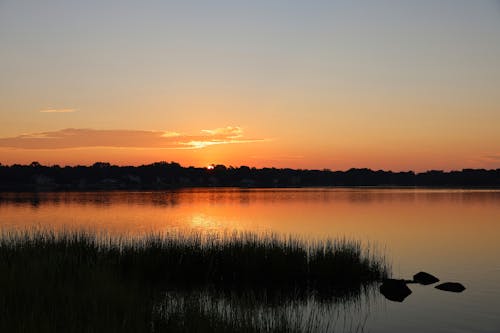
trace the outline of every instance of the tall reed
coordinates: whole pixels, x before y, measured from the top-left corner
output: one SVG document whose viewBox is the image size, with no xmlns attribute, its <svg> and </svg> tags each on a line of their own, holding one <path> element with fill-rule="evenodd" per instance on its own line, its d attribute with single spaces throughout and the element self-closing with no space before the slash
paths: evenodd
<svg viewBox="0 0 500 333">
<path fill-rule="evenodd" d="M 154 331 L 154 327 L 160 327 L 161 319 L 155 318 L 154 308 L 161 300 L 162 290 L 187 291 L 209 289 L 226 292 L 265 294 L 265 301 L 289 299 L 314 294 L 325 298 L 346 297 L 359 293 L 361 288 L 388 275 L 388 267 L 383 256 L 373 255 L 358 242 L 346 240 L 309 241 L 293 237 L 274 234 L 230 233 L 218 236 L 212 235 L 172 233 L 158 234 L 136 238 L 81 231 L 58 232 L 47 230 L 29 230 L 16 232 L 1 232 L 0 240 L 0 331 L 7 331 L 127 331 Z"/>
</svg>

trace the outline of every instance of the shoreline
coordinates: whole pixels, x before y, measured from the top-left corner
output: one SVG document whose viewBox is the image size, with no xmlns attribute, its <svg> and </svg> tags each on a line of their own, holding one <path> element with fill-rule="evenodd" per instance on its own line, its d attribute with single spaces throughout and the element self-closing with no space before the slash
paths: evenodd
<svg viewBox="0 0 500 333">
<path fill-rule="evenodd" d="M 68 187 L 52 188 L 31 186 L 27 186 L 22 188 L 10 187 L 0 187 L 0 194 L 5 193 L 64 193 L 107 192 L 166 192 L 175 191 L 194 190 L 198 189 L 203 190 L 290 190 L 319 190 L 323 189 L 327 190 L 344 189 L 375 190 L 434 190 L 479 191 L 500 191 L 500 186 L 423 186 L 385 185 L 377 186 L 369 185 L 347 186 L 332 186 L 327 185 L 323 186 L 317 186 L 267 186 L 246 187 L 240 186 L 182 186 L 174 187 L 152 188 L 145 187 L 141 188 L 128 187 L 122 188 L 107 188 L 97 187 L 78 188 Z"/>
</svg>

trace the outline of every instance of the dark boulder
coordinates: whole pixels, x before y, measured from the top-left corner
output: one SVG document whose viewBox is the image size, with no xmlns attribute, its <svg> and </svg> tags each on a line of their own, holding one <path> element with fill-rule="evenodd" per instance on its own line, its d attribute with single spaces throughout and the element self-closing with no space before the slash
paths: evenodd
<svg viewBox="0 0 500 333">
<path fill-rule="evenodd" d="M 436 286 L 437 289 L 451 292 L 455 292 L 458 293 L 463 291 L 466 289 L 462 284 L 455 282 L 447 282 Z"/>
<path fill-rule="evenodd" d="M 413 292 L 408 288 L 405 280 L 385 279 L 380 287 L 380 292 L 388 299 L 397 302 L 401 302 Z"/>
<path fill-rule="evenodd" d="M 420 284 L 425 285 L 433 284 L 434 283 L 439 282 L 439 279 L 432 275 L 428 273 L 424 272 L 419 272 L 413 276 L 413 281 Z"/>
</svg>

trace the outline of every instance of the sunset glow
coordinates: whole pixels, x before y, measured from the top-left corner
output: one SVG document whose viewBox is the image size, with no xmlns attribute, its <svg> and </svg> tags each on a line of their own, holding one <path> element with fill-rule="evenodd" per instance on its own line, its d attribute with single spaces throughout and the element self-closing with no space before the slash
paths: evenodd
<svg viewBox="0 0 500 333">
<path fill-rule="evenodd" d="M 309 4 L 277 1 L 245 4 L 229 2 L 203 3 L 193 6 L 179 2 L 167 2 L 118 6 L 98 2 L 50 5 L 33 2 L 28 6 L 15 1 L 0 3 L 0 39 L 2 46 L 0 89 L 0 164 L 40 162 L 44 164 L 87 165 L 103 160 L 119 165 L 137 165 L 166 160 L 185 165 L 204 166 L 216 160 L 218 164 L 343 170 L 355 167 L 362 168 L 423 171 L 431 169 L 500 168 L 500 43 L 500 8 L 495 1 L 476 2 L 456 1 L 397 3 L 385 1 L 356 5 L 346 1 Z"/>
<path fill-rule="evenodd" d="M 498 264 L 500 223 L 500 0 L 362 0 L 256 0 L 248 1 L 226 0 L 84 0 L 0 0 L 0 332 L 335 332 L 414 333 L 499 332 L 500 322 L 500 268 Z"/>
</svg>

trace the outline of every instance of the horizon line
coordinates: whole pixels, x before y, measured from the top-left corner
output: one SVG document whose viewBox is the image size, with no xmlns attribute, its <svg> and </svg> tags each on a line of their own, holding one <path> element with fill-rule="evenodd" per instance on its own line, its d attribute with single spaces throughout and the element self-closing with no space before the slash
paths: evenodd
<svg viewBox="0 0 500 333">
<path fill-rule="evenodd" d="M 72 168 L 79 167 L 92 167 L 97 164 L 109 165 L 111 167 L 120 167 L 118 168 L 132 167 L 151 166 L 157 164 L 176 164 L 185 169 L 191 168 L 213 170 L 214 167 L 220 166 L 229 169 L 238 169 L 244 167 L 257 170 L 268 169 L 284 170 L 305 171 L 337 172 L 346 172 L 354 170 L 365 170 L 375 172 L 409 173 L 418 174 L 432 172 L 441 172 L 445 173 L 471 171 L 477 171 L 481 170 L 486 171 L 496 171 L 500 170 L 500 166 L 496 168 L 486 169 L 488 168 L 470 168 L 464 167 L 460 169 L 428 169 L 424 171 L 406 170 L 401 170 L 397 171 L 388 169 L 374 169 L 367 167 L 352 167 L 347 169 L 317 168 L 304 168 L 282 167 L 266 166 L 262 167 L 258 167 L 246 165 L 241 165 L 237 166 L 212 163 L 204 166 L 197 166 L 191 165 L 187 166 L 175 161 L 159 161 L 143 164 L 130 164 L 124 165 L 114 164 L 110 162 L 102 161 L 97 161 L 90 164 L 69 164 L 61 165 L 57 164 L 45 165 L 36 161 L 26 164 L 17 163 L 11 164 L 4 164 L 0 162 L 0 167 L 13 167 L 17 166 L 26 167 L 58 167 L 63 168 L 68 167 Z"/>
</svg>

